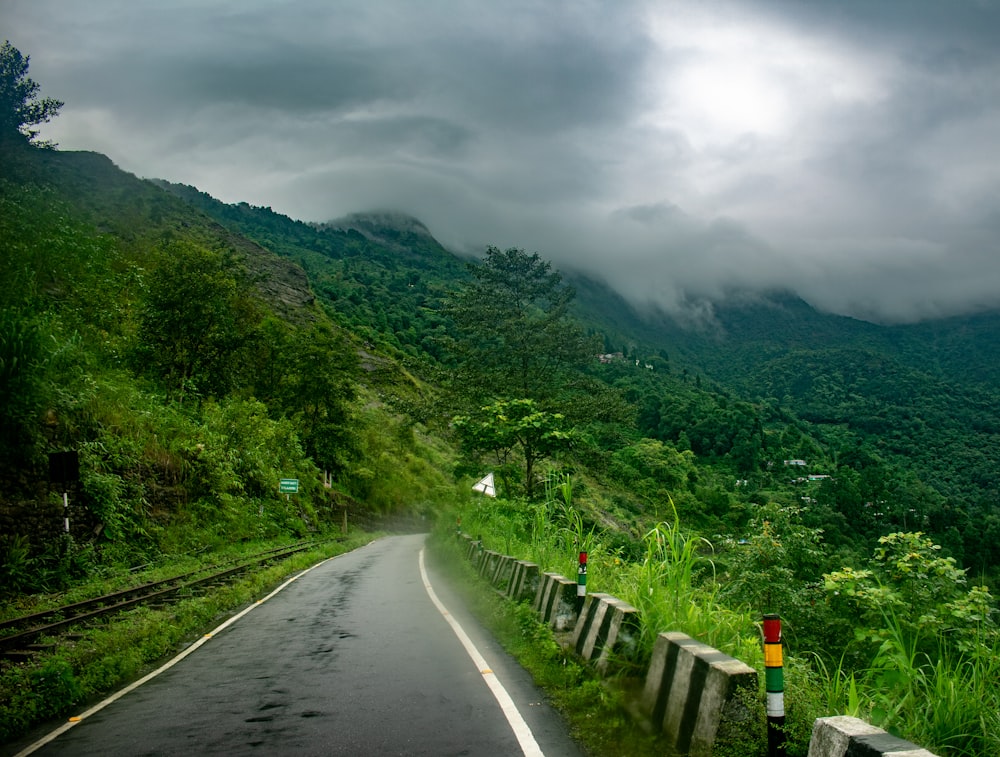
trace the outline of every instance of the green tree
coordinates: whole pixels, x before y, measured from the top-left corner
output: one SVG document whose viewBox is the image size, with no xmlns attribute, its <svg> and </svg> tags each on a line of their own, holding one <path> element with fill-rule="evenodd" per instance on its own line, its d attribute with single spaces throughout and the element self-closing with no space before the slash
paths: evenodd
<svg viewBox="0 0 1000 757">
<path fill-rule="evenodd" d="M 669 496 L 676 498 L 679 492 L 687 488 L 690 476 L 695 472 L 693 452 L 687 451 L 681 452 L 671 445 L 658 440 L 641 439 L 612 453 L 610 472 L 615 479 L 628 486 L 634 492 L 650 500 L 665 500 Z"/>
<path fill-rule="evenodd" d="M 816 499 L 819 505 L 832 511 L 842 513 L 855 528 L 861 530 L 866 534 L 870 532 L 872 515 L 865 506 L 865 501 L 861 491 L 860 476 L 853 468 L 842 466 L 837 469 L 832 477 L 822 481 L 816 493 Z"/>
<path fill-rule="evenodd" d="M 32 127 L 48 122 L 57 114 L 64 103 L 52 98 L 38 98 L 40 85 L 27 76 L 30 57 L 25 56 L 6 40 L 0 48 L 0 141 L 23 140 L 41 147 L 55 147 L 51 142 L 36 142 L 38 131 Z"/>
<path fill-rule="evenodd" d="M 472 280 L 452 297 L 448 309 L 458 329 L 459 339 L 457 345 L 461 365 L 457 377 L 464 393 L 479 401 L 486 398 L 525 398 L 542 401 L 550 400 L 564 390 L 568 377 L 593 360 L 600 348 L 595 340 L 588 338 L 569 315 L 569 307 L 575 296 L 574 290 L 562 283 L 561 275 L 535 253 L 530 255 L 515 247 L 503 251 L 490 246 L 482 263 L 471 265 Z"/>
<path fill-rule="evenodd" d="M 187 242 L 174 242 L 169 245 L 151 278 L 140 323 L 138 356 L 142 364 L 160 376 L 178 401 L 182 401 L 192 393 L 221 396 L 240 384 L 247 370 L 246 349 L 251 343 L 261 318 L 260 307 L 241 268 L 231 256 L 212 251 Z"/>
<path fill-rule="evenodd" d="M 510 465 L 515 454 L 519 454 L 524 467 L 524 485 L 526 494 L 529 499 L 533 496 L 536 465 L 542 460 L 569 446 L 574 435 L 566 429 L 563 415 L 544 411 L 531 399 L 504 400 L 483 407 L 475 414 L 455 417 L 453 421 L 465 449 L 471 453 L 490 452 L 496 456 L 496 461 L 502 468 Z"/>
<path fill-rule="evenodd" d="M 356 451 L 357 442 L 349 423 L 349 406 L 355 395 L 354 382 L 358 366 L 358 357 L 341 335 L 325 324 L 317 324 L 307 330 L 300 331 L 291 345 L 290 352 L 281 358 L 287 362 L 283 393 L 284 403 L 289 412 L 297 418 L 306 452 L 317 465 L 335 475 L 340 475 Z"/>
<path fill-rule="evenodd" d="M 266 317 L 260 325 L 252 349 L 251 362 L 255 365 L 254 394 L 275 412 L 295 420 L 305 450 L 317 466 L 337 477 L 357 453 L 358 440 L 349 419 L 350 405 L 356 395 L 355 386 L 359 365 L 358 356 L 341 331 L 321 320 L 306 327 L 293 325 L 276 317 Z"/>
<path fill-rule="evenodd" d="M 820 530 L 806 527 L 802 522 L 800 508 L 772 502 L 760 507 L 747 526 L 747 537 L 736 544 L 728 556 L 727 573 L 723 581 L 723 595 L 730 599 L 747 605 L 762 613 L 777 612 L 804 630 L 808 629 L 807 617 L 810 601 L 809 584 L 817 580 L 824 557 Z"/>
</svg>

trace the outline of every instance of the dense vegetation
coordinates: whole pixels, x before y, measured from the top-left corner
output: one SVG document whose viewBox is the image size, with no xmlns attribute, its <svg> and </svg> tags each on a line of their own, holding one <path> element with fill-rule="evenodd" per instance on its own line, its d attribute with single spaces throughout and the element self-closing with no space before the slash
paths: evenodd
<svg viewBox="0 0 1000 757">
<path fill-rule="evenodd" d="M 3 400 L 0 449 L 3 459 L 3 593 L 56 588 L 74 575 L 106 563 L 139 563 L 160 553 L 233 540 L 316 531 L 349 510 L 387 512 L 416 501 L 428 505 L 451 490 L 444 474 L 432 465 L 438 454 L 418 434 L 419 428 L 393 407 L 419 404 L 427 393 L 417 380 L 373 349 L 362 364 L 359 338 L 334 324 L 314 301 L 303 272 L 243 238 L 239 239 L 158 188 L 121 173 L 99 156 L 42 151 L 25 146 L 7 150 L 0 185 L 0 396 Z M 62 535 L 61 491 L 47 485 L 49 452 L 76 449 L 80 459 L 80 482 L 70 487 L 70 534 Z M 279 478 L 299 478 L 300 494 L 293 499 L 278 495 Z"/>
<path fill-rule="evenodd" d="M 234 542 L 322 532 L 343 518 L 410 510 L 435 515 L 467 502 L 470 481 L 491 469 L 499 475 L 503 538 L 531 545 L 558 522 L 579 540 L 593 536 L 608 563 L 639 572 L 651 597 L 670 587 L 666 566 L 691 543 L 705 559 L 689 575 L 695 590 L 743 620 L 776 611 L 788 619 L 791 643 L 826 669 L 844 670 L 844 686 L 889 684 L 890 655 L 907 653 L 914 681 L 943 659 L 959 671 L 997 660 L 992 595 L 1000 567 L 1000 516 L 996 314 L 914 326 L 880 326 L 817 313 L 795 297 L 777 293 L 718 306 L 696 329 L 655 313 L 641 317 L 598 282 L 555 270 L 537 254 L 491 248 L 481 261 L 463 261 L 442 248 L 417 220 L 382 213 L 311 226 L 257 206 L 223 204 L 191 187 L 135 179 L 99 155 L 38 149 L 29 130 L 6 129 L 0 173 L 0 592 L 14 608 L 23 594 L 64 588 L 88 575 Z M 49 455 L 69 449 L 79 453 L 80 481 L 63 488 L 49 483 Z M 889 694 L 866 710 L 903 729 L 920 717 L 898 718 Z M 540 491 L 553 476 L 571 475 L 572 498 Z M 295 497 L 278 494 L 280 478 L 300 479 Z M 70 532 L 64 532 L 62 489 L 69 488 Z M 968 754 L 960 733 L 939 746 Z M 481 508 L 484 527 L 498 513 Z"/>
</svg>

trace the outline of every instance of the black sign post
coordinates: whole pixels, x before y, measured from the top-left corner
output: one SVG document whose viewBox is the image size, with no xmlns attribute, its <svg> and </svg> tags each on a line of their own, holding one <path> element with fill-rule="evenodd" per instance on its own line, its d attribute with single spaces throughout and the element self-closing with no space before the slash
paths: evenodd
<svg viewBox="0 0 1000 757">
<path fill-rule="evenodd" d="M 69 534 L 70 527 L 68 513 L 68 486 L 79 481 L 79 453 L 75 450 L 70 451 L 49 453 L 49 478 L 51 483 L 61 484 L 63 489 L 64 521 L 64 531 Z"/>
</svg>

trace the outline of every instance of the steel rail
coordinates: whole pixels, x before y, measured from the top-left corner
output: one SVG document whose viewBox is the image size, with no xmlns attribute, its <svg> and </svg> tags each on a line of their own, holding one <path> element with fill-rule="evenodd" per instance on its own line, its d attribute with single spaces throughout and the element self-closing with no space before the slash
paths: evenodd
<svg viewBox="0 0 1000 757">
<path fill-rule="evenodd" d="M 0 636 L 0 659 L 26 653 L 28 645 L 41 636 L 57 634 L 72 626 L 103 616 L 114 614 L 135 606 L 170 598 L 182 592 L 225 581 L 233 576 L 273 561 L 283 559 L 308 549 L 323 542 L 301 542 L 290 547 L 281 547 L 259 553 L 252 559 L 224 570 L 217 570 L 221 565 L 187 572 L 170 578 L 125 589 L 106 595 L 5 621 L 0 626 L 0 630 L 29 626 L 26 630 Z M 215 570 L 212 574 L 193 580 L 185 580 L 207 570 Z"/>
</svg>

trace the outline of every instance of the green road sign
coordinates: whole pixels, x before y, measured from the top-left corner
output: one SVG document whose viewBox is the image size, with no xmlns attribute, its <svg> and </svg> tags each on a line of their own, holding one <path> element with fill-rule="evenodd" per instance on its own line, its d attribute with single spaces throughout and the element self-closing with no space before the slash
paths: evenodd
<svg viewBox="0 0 1000 757">
<path fill-rule="evenodd" d="M 299 483 L 298 479 L 280 479 L 279 486 L 279 493 L 297 493 Z"/>
</svg>

